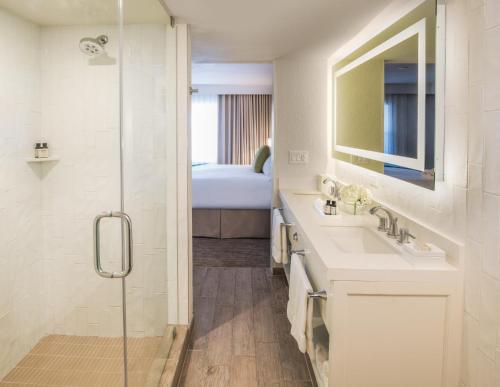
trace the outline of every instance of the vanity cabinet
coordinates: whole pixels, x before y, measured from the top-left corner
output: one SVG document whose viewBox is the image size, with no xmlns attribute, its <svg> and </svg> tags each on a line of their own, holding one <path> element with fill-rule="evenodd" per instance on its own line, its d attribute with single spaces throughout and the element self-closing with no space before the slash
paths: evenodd
<svg viewBox="0 0 500 387">
<path fill-rule="evenodd" d="M 288 229 L 290 247 L 295 250 L 307 250 L 303 262 L 314 290 L 327 290 L 328 300 L 316 302 L 316 314 L 323 320 L 329 334 L 328 375 L 327 384 L 322 383 L 321 378 L 316 374 L 319 386 L 342 387 L 457 387 L 459 378 L 462 296 L 462 279 L 461 272 L 452 267 L 421 270 L 408 265 L 407 269 L 384 267 L 377 269 L 337 263 L 333 254 L 318 247 L 318 228 L 312 228 L 313 219 L 304 217 L 305 211 L 285 194 L 281 194 L 284 219 L 293 225 Z M 314 372 L 319 372 L 315 365 Z"/>
<path fill-rule="evenodd" d="M 330 349 L 330 385 L 338 387 L 350 386 L 365 387 L 431 387 L 456 386 L 458 370 L 456 366 L 459 346 L 450 341 L 458 337 L 456 324 L 453 320 L 454 298 L 458 298 L 458 294 L 454 294 L 449 284 L 434 284 L 414 282 L 392 282 L 332 281 L 329 293 L 329 309 L 328 324 L 331 334 Z M 454 347 L 457 352 L 449 352 Z"/>
</svg>

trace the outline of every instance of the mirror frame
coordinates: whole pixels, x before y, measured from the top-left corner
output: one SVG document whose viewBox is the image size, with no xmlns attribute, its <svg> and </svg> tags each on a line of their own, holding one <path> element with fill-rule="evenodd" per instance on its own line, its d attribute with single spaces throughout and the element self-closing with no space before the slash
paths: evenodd
<svg viewBox="0 0 500 387">
<path fill-rule="evenodd" d="M 426 74 L 425 33 L 425 19 L 421 19 L 346 65 L 333 74 L 333 70 L 336 64 L 349 54 L 339 57 L 332 55 L 328 61 L 327 103 L 327 120 L 329 152 L 329 157 L 335 159 L 333 155 L 335 151 L 416 170 L 425 171 L 425 102 Z M 418 127 L 417 159 L 413 158 L 360 149 L 337 144 L 336 110 L 337 105 L 336 100 L 337 95 L 336 84 L 336 79 L 340 76 L 387 50 L 417 34 L 418 39 Z M 444 176 L 443 169 L 444 147 L 444 125 L 445 53 L 445 7 L 444 0 L 436 0 L 436 33 L 435 94 L 436 98 L 435 105 L 436 112 L 435 117 L 435 153 L 434 172 L 436 180 L 443 180 Z M 383 31 L 381 30 L 357 46 L 352 51 L 362 46 Z"/>
</svg>

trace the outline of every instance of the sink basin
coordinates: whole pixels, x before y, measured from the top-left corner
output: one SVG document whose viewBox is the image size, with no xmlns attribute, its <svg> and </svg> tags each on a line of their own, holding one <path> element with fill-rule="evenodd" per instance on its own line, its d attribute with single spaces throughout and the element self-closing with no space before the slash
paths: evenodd
<svg viewBox="0 0 500 387">
<path fill-rule="evenodd" d="M 373 232 L 367 228 L 361 227 L 346 227 L 338 226 L 336 227 L 323 227 L 330 240 L 336 245 L 339 250 L 345 253 L 380 254 L 395 254 L 398 252 Z"/>
</svg>

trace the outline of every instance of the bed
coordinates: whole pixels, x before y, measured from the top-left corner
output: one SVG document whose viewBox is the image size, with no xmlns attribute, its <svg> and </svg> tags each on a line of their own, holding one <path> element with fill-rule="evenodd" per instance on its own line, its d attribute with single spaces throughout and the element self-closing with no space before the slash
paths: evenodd
<svg viewBox="0 0 500 387">
<path fill-rule="evenodd" d="M 192 177 L 193 234 L 196 237 L 229 238 L 269 238 L 270 232 L 270 215 L 272 196 L 272 177 L 264 174 L 254 172 L 252 167 L 248 165 L 230 165 L 206 164 L 193 166 Z"/>
</svg>

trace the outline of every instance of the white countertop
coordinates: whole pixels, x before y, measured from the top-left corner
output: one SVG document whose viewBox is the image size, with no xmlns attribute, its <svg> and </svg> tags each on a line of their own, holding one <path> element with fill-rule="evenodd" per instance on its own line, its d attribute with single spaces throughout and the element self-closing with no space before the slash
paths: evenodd
<svg viewBox="0 0 500 387">
<path fill-rule="evenodd" d="M 381 233 L 376 230 L 378 222 L 376 217 L 368 214 L 352 215 L 342 212 L 335 216 L 322 216 L 314 208 L 314 202 L 320 193 L 311 191 L 287 190 L 281 190 L 280 195 L 283 205 L 291 211 L 296 220 L 296 225 L 307 238 L 328 271 L 328 279 L 357 280 L 422 281 L 424 275 L 427 281 L 446 281 L 446 275 L 453 281 L 458 269 L 446 262 L 427 264 L 421 264 L 418 259 L 410 255 L 394 240 L 383 235 L 379 236 L 394 249 L 394 253 L 379 253 L 375 254 L 357 253 L 346 253 L 340 250 L 336 244 L 328 237 L 327 227 L 338 226 L 361 226 L 369 229 L 377 233 Z"/>
</svg>

